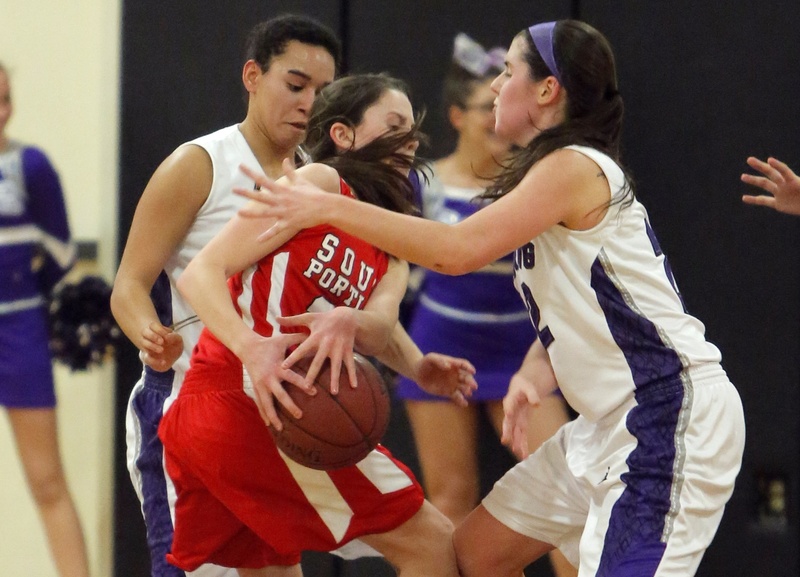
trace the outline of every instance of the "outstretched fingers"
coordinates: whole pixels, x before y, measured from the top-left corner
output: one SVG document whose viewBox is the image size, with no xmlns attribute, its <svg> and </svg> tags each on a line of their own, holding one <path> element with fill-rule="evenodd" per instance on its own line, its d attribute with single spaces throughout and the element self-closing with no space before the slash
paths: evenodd
<svg viewBox="0 0 800 577">
<path fill-rule="evenodd" d="M 771 157 L 768 160 L 769 166 L 776 170 L 780 174 L 784 181 L 790 181 L 796 178 L 797 176 L 789 166 L 785 163 L 775 158 Z"/>
</svg>

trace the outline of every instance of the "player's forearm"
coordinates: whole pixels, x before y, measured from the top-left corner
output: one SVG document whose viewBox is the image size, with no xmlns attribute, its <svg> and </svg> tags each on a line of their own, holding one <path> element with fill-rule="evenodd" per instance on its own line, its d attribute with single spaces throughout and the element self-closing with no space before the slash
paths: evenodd
<svg viewBox="0 0 800 577">
<path fill-rule="evenodd" d="M 118 276 L 113 287 L 110 299 L 112 313 L 120 328 L 127 337 L 137 348 L 141 349 L 145 346 L 142 334 L 143 329 L 154 322 L 160 323 L 158 316 L 150 296 L 150 287 L 146 287 L 142 284 L 133 280 L 122 278 Z"/>
<path fill-rule="evenodd" d="M 397 322 L 393 330 L 391 336 L 386 346 L 379 354 L 375 355 L 377 359 L 393 370 L 402 375 L 409 378 L 414 379 L 417 365 L 424 355 L 413 341 L 399 322 Z"/>
<path fill-rule="evenodd" d="M 355 203 L 345 197 L 332 195 L 324 208 L 327 222 L 374 245 L 398 258 L 444 274 L 458 275 L 474 270 L 487 263 L 473 262 L 476 256 L 475 246 L 451 225 L 385 210 L 364 202 Z"/>
<path fill-rule="evenodd" d="M 536 339 L 529 349 L 517 373 L 522 377 L 534 384 L 539 395 L 542 398 L 551 393 L 558 387 L 557 383 L 547 351 L 542 345 L 540 339 Z"/>
<path fill-rule="evenodd" d="M 178 278 L 177 287 L 182 296 L 186 299 L 205 326 L 229 349 L 241 359 L 244 350 L 258 337 L 243 321 L 233 306 L 224 271 L 207 266 L 201 261 L 196 260 L 191 262 L 182 275 Z"/>
<path fill-rule="evenodd" d="M 390 341 L 392 333 L 392 324 L 386 316 L 379 313 L 366 311 L 357 311 L 357 326 L 354 347 L 361 353 L 368 356 L 376 356 L 385 349 Z"/>
</svg>

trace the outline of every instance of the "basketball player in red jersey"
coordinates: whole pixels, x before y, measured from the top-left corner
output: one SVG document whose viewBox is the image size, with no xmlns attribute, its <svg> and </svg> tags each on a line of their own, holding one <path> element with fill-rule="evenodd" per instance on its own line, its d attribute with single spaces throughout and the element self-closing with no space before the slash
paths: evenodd
<svg viewBox="0 0 800 577">
<path fill-rule="evenodd" d="M 283 233 L 265 244 L 256 238 L 271 223 L 258 219 L 236 217 L 195 258 L 178 281 L 178 287 L 205 324 L 179 396 L 163 418 L 159 432 L 165 448 L 166 464 L 177 491 L 175 536 L 169 561 L 188 571 L 206 562 L 237 568 L 242 577 L 264 576 L 268 568 L 297 566 L 302 550 L 335 550 L 356 539 L 380 552 L 403 576 L 458 576 L 449 520 L 425 500 L 421 487 L 410 471 L 380 446 L 355 466 L 329 471 L 308 470 L 277 450 L 266 424 L 282 428 L 275 410 L 276 399 L 296 417 L 303 416 L 280 384 L 282 380 L 308 390 L 325 358 L 332 360 L 334 384 L 343 364 L 353 380 L 352 350 L 374 356 L 439 393 L 463 402 L 475 386 L 469 362 L 441 356 L 424 356 L 397 326 L 399 304 L 406 288 L 408 265 L 329 225 Z M 343 78 L 325 88 L 315 102 L 308 128 L 307 146 L 315 162 L 298 171 L 325 190 L 405 213 L 413 212 L 411 185 L 407 178 L 419 140 L 405 84 L 382 74 Z M 296 357 L 315 355 L 305 380 L 287 368 Z"/>
</svg>

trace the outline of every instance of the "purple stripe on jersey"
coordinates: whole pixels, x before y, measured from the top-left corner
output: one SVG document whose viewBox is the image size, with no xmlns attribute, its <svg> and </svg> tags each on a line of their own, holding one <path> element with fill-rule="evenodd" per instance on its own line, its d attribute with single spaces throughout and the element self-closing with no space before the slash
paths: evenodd
<svg viewBox="0 0 800 577">
<path fill-rule="evenodd" d="M 626 487 L 612 510 L 597 576 L 613 576 L 617 577 L 654 575 L 665 551 L 671 505 L 671 491 L 675 483 L 676 433 L 679 417 L 684 401 L 684 389 L 681 377 L 682 365 L 677 353 L 662 340 L 654 324 L 634 309 L 613 281 L 598 257 L 592 267 L 591 282 L 613 338 L 626 358 L 634 381 L 637 405 L 628 415 L 626 427 L 637 440 L 637 446 L 627 458 L 628 472 L 620 476 Z"/>
<path fill-rule="evenodd" d="M 654 231 L 646 218 L 644 222 L 647 235 L 656 256 L 664 256 L 664 260 L 663 263 L 666 275 L 671 285 L 678 296 L 683 307 L 684 312 L 687 312 L 683 298 L 679 290 L 669 263 L 668 258 L 664 254 L 661 248 Z"/>
<path fill-rule="evenodd" d="M 151 299 L 154 304 L 156 310 L 160 321 L 162 325 L 169 327 L 175 322 L 172 304 L 172 293 L 169 278 L 165 271 L 161 271 L 151 291 Z"/>
<path fill-rule="evenodd" d="M 141 476 L 142 510 L 146 521 L 148 546 L 151 554 L 152 577 L 186 577 L 183 571 L 167 562 L 166 555 L 171 549 L 174 531 L 170 513 L 165 474 L 163 466 L 163 446 L 158 436 L 158 427 L 161 420 L 165 400 L 170 395 L 172 383 L 172 371 L 165 373 L 147 371 L 145 378 L 145 384 L 132 401 L 132 408 L 135 413 L 140 429 L 141 443 L 135 464 Z"/>
</svg>

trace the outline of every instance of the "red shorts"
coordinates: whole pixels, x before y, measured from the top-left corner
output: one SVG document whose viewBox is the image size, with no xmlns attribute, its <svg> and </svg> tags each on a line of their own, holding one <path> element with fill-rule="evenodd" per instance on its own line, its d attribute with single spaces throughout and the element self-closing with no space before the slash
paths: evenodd
<svg viewBox="0 0 800 577">
<path fill-rule="evenodd" d="M 159 435 L 163 443 L 167 470 L 176 487 L 175 532 L 169 562 L 185 570 L 192 570 L 207 562 L 229 567 L 258 568 L 270 565 L 295 565 L 304 550 L 331 551 L 362 535 L 387 532 L 403 524 L 421 508 L 424 499 L 423 490 L 411 471 L 380 446 L 355 466 L 329 471 L 318 471 L 301 466 L 279 452 L 254 402 L 241 388 L 241 377 L 237 383 L 215 378 L 212 385 L 203 383 L 190 372 L 178 397 L 161 420 Z"/>
</svg>

